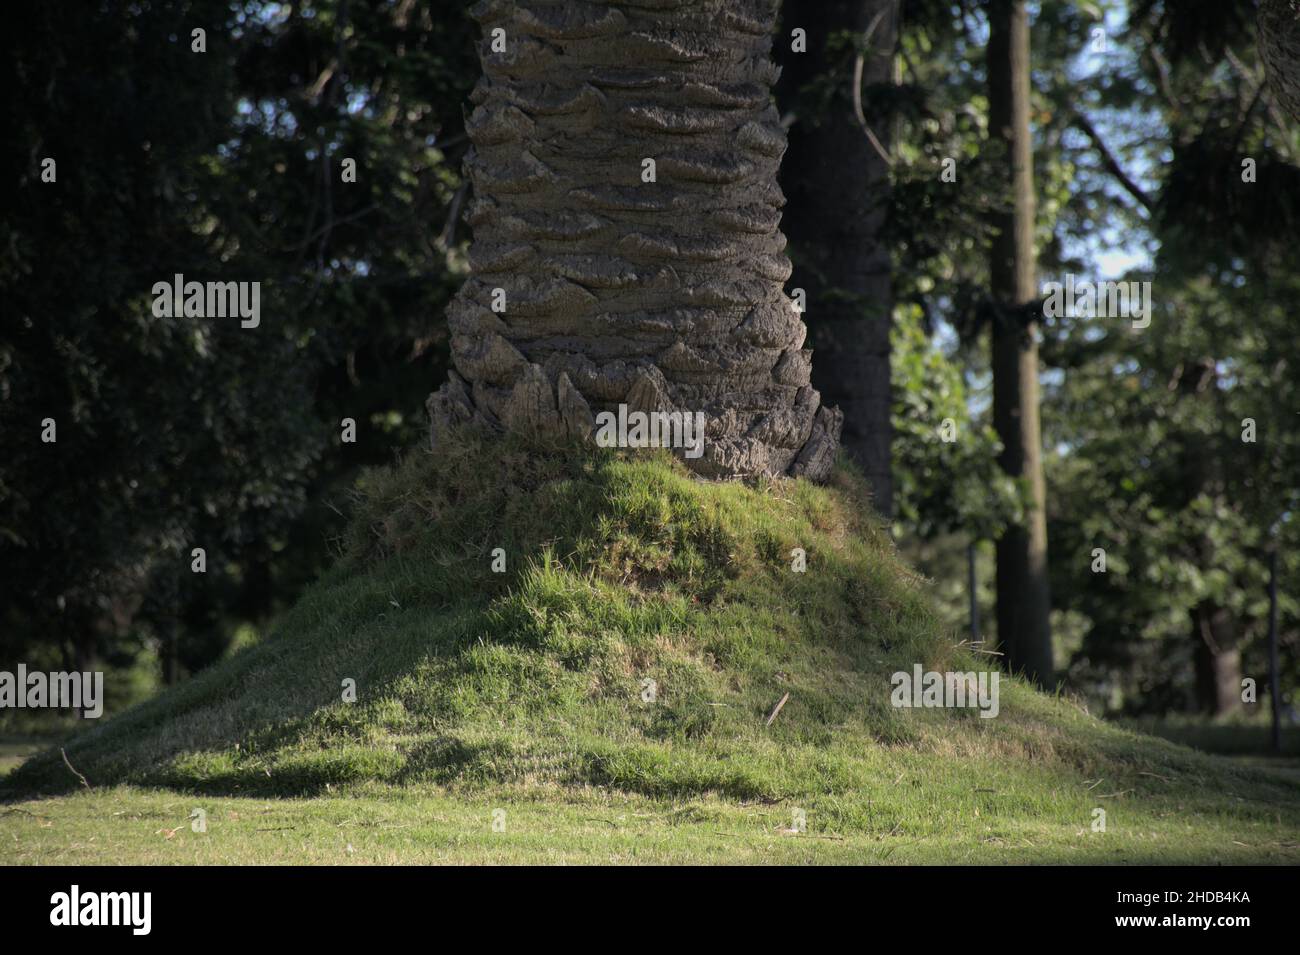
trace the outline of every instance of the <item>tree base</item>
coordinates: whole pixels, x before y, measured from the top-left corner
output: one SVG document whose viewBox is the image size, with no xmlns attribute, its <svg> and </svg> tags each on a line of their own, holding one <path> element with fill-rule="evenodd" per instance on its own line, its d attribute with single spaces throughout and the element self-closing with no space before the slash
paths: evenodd
<svg viewBox="0 0 1300 955">
<path fill-rule="evenodd" d="M 692 458 L 682 449 L 673 449 L 694 474 L 711 479 L 789 476 L 824 482 L 831 473 L 843 423 L 841 410 L 820 405 L 820 394 L 807 384 L 797 390 L 792 408 L 763 415 L 743 436 L 734 436 L 734 420 L 746 411 L 723 403 L 706 411 L 702 453 Z M 447 430 L 469 426 L 492 431 L 508 431 L 531 437 L 592 439 L 597 427 L 596 414 L 565 372 L 560 370 L 554 387 L 544 368 L 534 363 L 523 363 L 511 388 L 472 387 L 453 370 L 447 383 L 429 397 L 426 404 L 430 419 L 430 444 L 436 448 Z M 624 402 L 629 412 L 690 413 L 672 405 L 664 377 L 654 365 L 635 371 Z"/>
</svg>

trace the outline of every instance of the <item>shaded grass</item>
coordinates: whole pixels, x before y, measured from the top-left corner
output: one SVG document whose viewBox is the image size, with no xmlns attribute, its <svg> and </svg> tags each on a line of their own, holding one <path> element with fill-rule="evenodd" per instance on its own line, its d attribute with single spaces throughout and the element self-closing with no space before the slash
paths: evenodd
<svg viewBox="0 0 1300 955">
<path fill-rule="evenodd" d="M 1229 755 L 1253 755 L 1294 759 L 1300 756 L 1300 735 L 1294 726 L 1283 726 L 1281 734 L 1281 753 L 1274 754 L 1272 747 L 1271 726 L 1266 722 L 1219 722 L 1200 717 L 1176 717 L 1129 719 L 1124 724 L 1140 732 L 1150 734 L 1206 752 Z"/>
<path fill-rule="evenodd" d="M 32 754 L 39 751 L 42 747 L 41 743 L 20 737 L 0 739 L 0 778 L 13 771 Z"/>
</svg>

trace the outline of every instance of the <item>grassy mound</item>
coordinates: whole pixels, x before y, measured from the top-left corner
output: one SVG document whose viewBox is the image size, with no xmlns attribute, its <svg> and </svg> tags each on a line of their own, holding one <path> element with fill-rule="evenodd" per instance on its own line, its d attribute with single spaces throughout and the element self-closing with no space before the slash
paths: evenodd
<svg viewBox="0 0 1300 955">
<path fill-rule="evenodd" d="M 758 486 L 698 483 L 665 454 L 629 456 L 591 449 L 542 449 L 462 437 L 453 444 L 369 477 L 339 565 L 284 618 L 276 635 L 193 680 L 69 741 L 66 759 L 96 787 L 120 783 L 218 795 L 374 795 L 394 787 L 473 796 L 504 787 L 532 798 L 590 798 L 595 789 L 669 801 L 789 802 L 807 810 L 809 830 L 936 833 L 957 817 L 1051 819 L 1087 830 L 1095 807 L 1142 806 L 1141 812 L 1197 814 L 1257 828 L 1293 848 L 1300 825 L 1300 785 L 1103 724 L 1073 706 L 1004 678 L 998 717 L 983 720 L 974 709 L 897 709 L 889 703 L 894 671 L 988 669 L 939 626 L 920 579 L 901 564 L 866 504 L 862 479 L 843 467 L 826 488 L 787 480 Z M 56 750 L 33 757 L 2 782 L 6 797 L 66 792 L 82 786 Z M 792 569 L 796 547 L 806 554 L 806 572 Z M 345 681 L 355 681 L 356 702 L 345 701 Z M 768 715 L 785 694 L 789 698 L 769 726 Z M 504 555 L 505 572 L 493 572 L 494 555 Z"/>
</svg>

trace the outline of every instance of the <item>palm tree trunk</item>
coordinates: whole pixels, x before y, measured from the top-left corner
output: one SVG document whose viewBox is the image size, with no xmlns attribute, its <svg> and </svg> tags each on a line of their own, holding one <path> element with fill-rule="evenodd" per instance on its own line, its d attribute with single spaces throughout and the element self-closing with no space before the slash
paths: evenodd
<svg viewBox="0 0 1300 955">
<path fill-rule="evenodd" d="M 601 410 L 702 412 L 707 422 L 703 456 L 686 462 L 703 476 L 722 478 L 789 473 L 823 479 L 831 468 L 842 417 L 810 385 L 811 352 L 802 347 L 806 331 L 783 287 L 791 272 L 779 223 L 783 198 L 775 179 L 786 141 L 770 96 L 776 72 L 769 56 L 776 0 L 650 0 L 557 4 L 538 0 L 484 0 L 471 11 L 484 30 L 482 69 L 467 127 L 474 146 L 466 162 L 475 195 L 466 216 L 475 233 L 469 258 L 473 273 L 448 310 L 455 372 L 429 402 L 434 442 L 446 427 L 467 422 L 539 435 L 589 435 Z"/>
<path fill-rule="evenodd" d="M 1029 498 L 1023 524 L 1008 528 L 998 542 L 996 579 L 998 638 L 1008 667 L 1043 685 L 1053 677 L 1045 504 L 1039 413 L 1037 322 L 1021 320 L 1037 297 L 1034 240 L 1035 204 L 1029 112 L 1030 96 L 1029 25 L 1025 0 L 989 0 L 990 34 L 987 51 L 990 100 L 990 134 L 1004 143 L 1012 189 L 1011 208 L 998 210 L 991 219 L 995 231 L 991 262 L 991 293 L 1000 306 L 992 334 L 993 415 L 1003 447 L 999 462 L 1006 473 L 1027 483 Z"/>
</svg>

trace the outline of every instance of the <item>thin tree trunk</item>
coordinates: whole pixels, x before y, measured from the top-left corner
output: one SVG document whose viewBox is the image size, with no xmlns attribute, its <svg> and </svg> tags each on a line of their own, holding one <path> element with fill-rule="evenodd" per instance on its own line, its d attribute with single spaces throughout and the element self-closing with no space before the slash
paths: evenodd
<svg viewBox="0 0 1300 955">
<path fill-rule="evenodd" d="M 1008 668 L 1044 685 L 1053 678 L 1045 505 L 1039 412 L 1037 321 L 1022 320 L 1037 297 L 1034 240 L 1035 206 L 1030 125 L 1029 23 L 1025 0 L 989 0 L 990 34 L 987 51 L 990 100 L 990 136 L 1005 145 L 1012 190 L 1012 208 L 995 211 L 991 271 L 992 296 L 999 306 L 992 334 L 993 406 L 995 427 L 1004 446 L 999 461 L 1005 473 L 1027 482 L 1029 501 L 1023 524 L 1009 528 L 998 541 L 996 578 L 998 637 Z"/>
<path fill-rule="evenodd" d="M 179 682 L 179 628 L 177 620 L 174 616 L 169 615 L 162 626 L 164 638 L 161 650 L 162 660 L 163 681 L 168 686 L 173 686 Z"/>
<path fill-rule="evenodd" d="M 1211 599 L 1205 599 L 1193 608 L 1191 614 L 1197 701 L 1198 710 L 1213 716 L 1224 716 L 1241 709 L 1241 654 L 1239 637 L 1240 625 L 1229 608 Z M 1206 570 L 1215 567 L 1219 557 L 1213 538 L 1205 533 L 1197 543 L 1201 567 Z M 1187 469 L 1187 474 L 1202 487 L 1206 486 L 1215 467 L 1198 463 L 1197 467 Z"/>
<path fill-rule="evenodd" d="M 455 373 L 429 401 L 434 443 L 448 426 L 468 422 L 542 435 L 589 435 L 600 410 L 702 412 L 707 423 L 703 455 L 686 463 L 709 478 L 789 473 L 823 479 L 832 466 L 842 415 L 824 407 L 810 382 L 811 352 L 802 347 L 806 331 L 783 287 L 791 272 L 779 223 L 783 199 L 775 177 L 786 142 L 770 93 L 777 72 L 769 58 L 776 0 L 684 0 L 554 4 L 540 0 L 484 0 L 471 11 L 483 26 L 482 65 L 467 129 L 474 146 L 466 162 L 475 195 L 466 217 L 475 232 L 469 259 L 473 272 L 448 311 Z"/>
<path fill-rule="evenodd" d="M 1189 608 L 1189 635 L 1192 642 L 1197 710 L 1212 715 L 1223 715 L 1241 708 L 1241 658 L 1238 639 L 1239 625 L 1228 608 L 1209 597 Z M 1183 486 L 1182 509 L 1192 508 L 1202 497 L 1221 504 L 1226 491 L 1225 460 L 1232 450 L 1208 447 L 1202 434 L 1189 430 L 1178 437 L 1181 442 L 1178 467 Z M 1218 404 L 1217 365 L 1213 358 L 1201 355 L 1188 357 L 1179 363 L 1176 378 L 1180 401 L 1201 405 L 1200 413 L 1219 418 L 1226 411 Z M 1204 529 L 1190 542 L 1196 563 L 1206 574 L 1221 561 L 1214 537 Z"/>
<path fill-rule="evenodd" d="M 889 251 L 880 240 L 890 188 L 889 166 L 880 149 L 889 150 L 892 138 L 889 118 L 876 115 L 854 94 L 855 79 L 861 88 L 893 81 L 893 56 L 898 30 L 898 0 L 786 0 L 780 44 L 784 68 L 778 92 L 783 111 L 794 116 L 783 180 L 790 203 L 783 222 L 792 244 L 795 269 L 790 285 L 806 290 L 809 305 L 805 316 L 817 357 L 813 380 L 825 399 L 844 410 L 843 445 L 870 481 L 875 508 L 886 516 L 892 512 L 890 338 L 893 299 Z M 828 41 L 846 32 L 863 44 L 860 77 L 852 59 L 827 49 Z M 816 81 L 833 83 L 833 99 L 822 112 L 812 113 L 813 103 L 799 98 L 800 91 Z M 808 52 L 787 52 L 795 28 L 806 30 Z"/>
<path fill-rule="evenodd" d="M 94 638 L 86 639 L 81 635 L 87 631 L 82 630 L 73 641 L 73 672 L 84 673 L 90 672 L 94 658 Z M 78 710 L 79 718 L 87 719 L 88 708 L 84 706 Z"/>
<path fill-rule="evenodd" d="M 1213 716 L 1224 716 L 1241 709 L 1241 653 L 1234 636 L 1234 623 L 1228 610 L 1207 601 L 1193 610 L 1191 615 L 1194 632 L 1196 685 L 1199 710 Z"/>
</svg>

